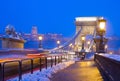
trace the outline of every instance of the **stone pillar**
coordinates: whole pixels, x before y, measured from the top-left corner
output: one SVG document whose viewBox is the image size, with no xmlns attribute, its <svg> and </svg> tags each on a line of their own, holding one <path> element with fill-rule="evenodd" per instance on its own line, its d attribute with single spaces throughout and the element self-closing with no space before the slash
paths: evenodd
<svg viewBox="0 0 120 81">
<path fill-rule="evenodd" d="M 96 52 L 99 53 L 105 53 L 106 51 L 105 50 L 105 46 L 108 40 L 108 39 L 102 36 L 96 36 L 96 38 L 94 38 L 94 42 L 96 43 Z"/>
</svg>

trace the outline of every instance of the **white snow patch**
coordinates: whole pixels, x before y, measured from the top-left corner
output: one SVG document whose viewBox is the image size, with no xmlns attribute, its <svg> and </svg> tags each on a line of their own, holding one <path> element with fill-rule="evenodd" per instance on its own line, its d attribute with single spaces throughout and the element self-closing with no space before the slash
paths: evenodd
<svg viewBox="0 0 120 81">
<path fill-rule="evenodd" d="M 101 55 L 115 60 L 120 61 L 120 55 L 112 54 L 98 54 Z"/>
<path fill-rule="evenodd" d="M 55 72 L 56 73 L 61 70 L 69 66 L 75 62 L 73 61 L 65 61 L 67 62 L 63 62 L 56 65 L 53 65 L 53 67 L 48 67 L 47 69 L 43 68 L 41 72 L 40 71 L 36 71 L 32 74 L 29 73 L 22 75 L 22 80 L 20 81 L 50 81 L 50 78 L 52 78 L 52 76 Z M 13 78 L 6 81 L 19 81 L 18 77 Z"/>
</svg>

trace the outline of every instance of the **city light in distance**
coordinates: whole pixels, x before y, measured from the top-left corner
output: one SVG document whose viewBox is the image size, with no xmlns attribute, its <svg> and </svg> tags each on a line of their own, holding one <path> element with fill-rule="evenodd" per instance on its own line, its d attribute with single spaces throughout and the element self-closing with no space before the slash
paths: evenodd
<svg viewBox="0 0 120 81">
<path fill-rule="evenodd" d="M 60 41 L 58 39 L 57 44 L 60 44 Z"/>
</svg>

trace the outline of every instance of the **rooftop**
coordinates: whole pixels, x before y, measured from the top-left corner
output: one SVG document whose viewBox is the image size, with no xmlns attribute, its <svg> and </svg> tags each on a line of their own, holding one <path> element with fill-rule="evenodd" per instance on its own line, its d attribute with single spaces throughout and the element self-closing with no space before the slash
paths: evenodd
<svg viewBox="0 0 120 81">
<path fill-rule="evenodd" d="M 76 17 L 75 20 L 78 21 L 97 21 L 99 19 L 105 19 L 102 17 Z"/>
</svg>

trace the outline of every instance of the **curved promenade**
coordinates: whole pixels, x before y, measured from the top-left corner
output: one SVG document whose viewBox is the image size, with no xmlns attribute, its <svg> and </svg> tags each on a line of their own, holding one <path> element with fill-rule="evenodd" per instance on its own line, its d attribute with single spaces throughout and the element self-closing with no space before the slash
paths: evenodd
<svg viewBox="0 0 120 81">
<path fill-rule="evenodd" d="M 94 61 L 80 61 L 82 62 L 79 61 L 69 67 L 63 70 L 58 72 L 59 73 L 54 74 L 52 79 L 50 80 L 53 81 L 105 81 L 102 76 L 95 64 Z"/>
</svg>

